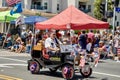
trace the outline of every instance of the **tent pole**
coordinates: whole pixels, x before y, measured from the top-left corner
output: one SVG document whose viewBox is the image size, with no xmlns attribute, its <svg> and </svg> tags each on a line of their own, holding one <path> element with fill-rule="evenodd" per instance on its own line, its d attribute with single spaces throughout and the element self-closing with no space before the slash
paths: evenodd
<svg viewBox="0 0 120 80">
<path fill-rule="evenodd" d="M 116 8 L 114 5 L 114 9 L 113 13 L 114 11 L 113 16 L 113 36 L 115 32 L 115 20 L 116 10 L 115 12 Z"/>
<path fill-rule="evenodd" d="M 36 42 L 34 38 L 36 38 L 35 35 L 35 28 L 34 27 L 35 25 L 33 23 L 33 34 L 31 40 L 31 50 L 30 51 L 32 56 L 32 50 L 35 43 Z"/>
<path fill-rule="evenodd" d="M 6 33 L 5 38 L 3 42 L 2 48 L 4 48 L 5 43 L 7 39 L 7 36 L 9 32 L 10 28 L 10 22 L 8 26 L 7 33 L 5 30 Z M 6 26 L 5 25 L 5 27 L 6 27 Z"/>
<path fill-rule="evenodd" d="M 35 28 L 35 24 L 33 24 L 33 35 L 34 33 L 33 40 L 35 37 L 34 44 L 36 44 L 36 35 Z"/>
<path fill-rule="evenodd" d="M 4 26 L 4 30 L 3 30 L 6 34 L 5 35 L 5 39 L 3 41 L 2 48 L 4 48 L 4 45 L 7 37 L 6 28 L 6 23 L 7 15 L 5 15 Z"/>
</svg>

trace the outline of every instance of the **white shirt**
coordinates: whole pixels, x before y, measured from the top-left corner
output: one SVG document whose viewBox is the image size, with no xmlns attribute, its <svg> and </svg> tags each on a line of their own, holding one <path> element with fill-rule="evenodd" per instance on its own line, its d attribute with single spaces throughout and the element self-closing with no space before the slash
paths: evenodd
<svg viewBox="0 0 120 80">
<path fill-rule="evenodd" d="M 29 31 L 29 34 L 32 34 L 32 31 Z"/>
<path fill-rule="evenodd" d="M 27 34 L 27 32 L 26 31 L 22 31 L 21 36 L 23 38 L 25 38 Z"/>
<path fill-rule="evenodd" d="M 60 34 L 62 34 L 62 36 L 66 34 L 65 33 L 64 31 L 59 31 Z"/>
<path fill-rule="evenodd" d="M 46 47 L 47 51 L 51 51 L 48 49 L 48 47 L 57 48 L 56 44 L 55 43 L 51 38 L 47 38 L 45 41 L 45 49 Z"/>
<path fill-rule="evenodd" d="M 91 49 L 92 43 L 88 43 L 86 47 L 86 50 L 90 51 Z"/>
<path fill-rule="evenodd" d="M 7 41 L 11 40 L 11 37 L 9 37 L 8 36 Z"/>
</svg>

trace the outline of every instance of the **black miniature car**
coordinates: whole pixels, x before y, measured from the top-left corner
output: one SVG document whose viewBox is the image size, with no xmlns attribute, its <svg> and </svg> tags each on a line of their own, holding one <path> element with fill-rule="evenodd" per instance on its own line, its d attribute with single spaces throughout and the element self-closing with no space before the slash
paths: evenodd
<svg viewBox="0 0 120 80">
<path fill-rule="evenodd" d="M 28 70 L 30 70 L 32 74 L 35 74 L 40 72 L 40 69 L 44 68 L 42 67 L 46 68 L 50 68 L 48 69 L 52 72 L 56 72 L 59 68 L 60 71 L 61 69 L 62 75 L 65 79 L 72 79 L 74 77 L 75 71 L 76 70 L 75 67 L 76 66 L 75 63 L 76 63 L 74 59 L 75 58 L 71 56 L 71 54 L 72 46 L 70 45 L 61 45 L 60 48 L 60 54 L 58 54 L 52 55 L 52 56 L 45 52 L 47 51 L 45 49 L 41 51 L 42 50 L 33 50 L 31 55 L 32 59 L 30 60 L 28 60 Z M 79 66 L 79 70 L 83 77 L 89 77 L 92 73 L 92 69 L 89 64 L 89 63 L 86 62 L 84 67 L 80 68 Z"/>
</svg>

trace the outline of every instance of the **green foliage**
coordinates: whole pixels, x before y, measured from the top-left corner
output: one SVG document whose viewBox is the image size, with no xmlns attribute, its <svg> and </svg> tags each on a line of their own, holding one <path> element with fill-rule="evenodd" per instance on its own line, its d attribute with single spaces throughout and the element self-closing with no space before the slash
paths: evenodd
<svg viewBox="0 0 120 80">
<path fill-rule="evenodd" d="M 37 16 L 41 16 L 41 13 L 36 13 Z"/>
<path fill-rule="evenodd" d="M 109 29 L 113 29 L 113 26 L 111 25 L 110 24 Z"/>
<path fill-rule="evenodd" d="M 87 33 L 90 31 L 87 29 L 86 32 Z"/>
<path fill-rule="evenodd" d="M 95 18 L 99 19 L 100 20 L 101 20 L 103 16 L 100 12 L 100 4 L 101 4 L 103 0 L 95 0 L 94 5 L 94 14 Z M 113 11 L 113 7 L 112 0 L 108 0 L 108 11 Z M 104 1 L 105 1 L 106 0 L 104 0 Z"/>
<path fill-rule="evenodd" d="M 81 31 L 79 30 L 75 30 L 75 34 L 79 34 L 77 33 Z"/>
<path fill-rule="evenodd" d="M 108 0 L 108 11 L 113 11 L 114 7 L 112 3 L 112 0 Z"/>
<path fill-rule="evenodd" d="M 97 19 L 101 19 L 102 18 L 102 14 L 100 12 L 100 5 L 102 2 L 102 0 L 95 0 L 94 5 L 94 15 Z"/>
</svg>

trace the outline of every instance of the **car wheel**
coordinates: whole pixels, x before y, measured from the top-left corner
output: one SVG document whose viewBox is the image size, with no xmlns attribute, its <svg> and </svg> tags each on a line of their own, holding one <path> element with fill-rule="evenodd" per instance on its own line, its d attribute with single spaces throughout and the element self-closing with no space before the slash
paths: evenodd
<svg viewBox="0 0 120 80">
<path fill-rule="evenodd" d="M 86 65 L 80 69 L 80 72 L 83 77 L 88 78 L 92 73 L 92 67 L 91 69 L 90 65 Z"/>
<path fill-rule="evenodd" d="M 38 62 L 36 61 L 31 61 L 30 64 L 29 68 L 32 74 L 36 74 L 39 73 L 40 69 L 40 66 Z"/>
<path fill-rule="evenodd" d="M 73 66 L 69 65 L 66 65 L 62 67 L 62 74 L 63 78 L 67 79 L 68 80 L 73 79 L 74 74 L 74 70 Z"/>
</svg>

